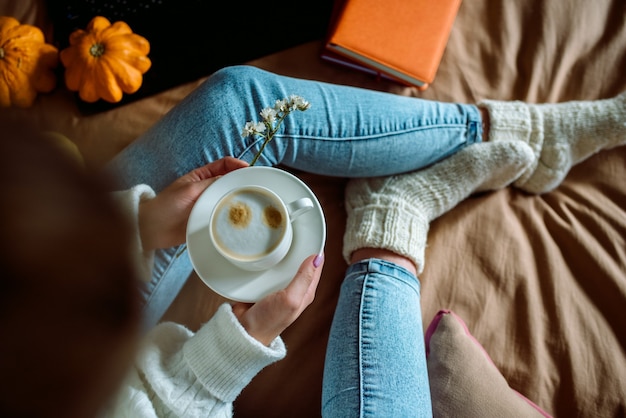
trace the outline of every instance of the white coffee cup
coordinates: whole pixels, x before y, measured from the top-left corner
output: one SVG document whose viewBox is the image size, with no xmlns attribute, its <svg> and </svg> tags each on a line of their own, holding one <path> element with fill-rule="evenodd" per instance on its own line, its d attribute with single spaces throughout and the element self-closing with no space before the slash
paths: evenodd
<svg viewBox="0 0 626 418">
<path fill-rule="evenodd" d="M 251 271 L 267 270 L 280 262 L 288 252 L 291 246 L 293 235 L 293 229 L 291 224 L 296 218 L 314 207 L 312 199 L 305 197 L 286 203 L 273 191 L 264 186 L 243 186 L 232 189 L 223 195 L 216 204 L 211 214 L 209 225 L 211 241 L 217 251 L 226 259 L 240 268 Z"/>
</svg>

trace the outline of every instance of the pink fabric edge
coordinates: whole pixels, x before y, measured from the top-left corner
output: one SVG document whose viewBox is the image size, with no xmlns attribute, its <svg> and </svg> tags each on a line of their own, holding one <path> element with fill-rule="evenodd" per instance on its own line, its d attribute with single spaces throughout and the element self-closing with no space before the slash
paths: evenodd
<svg viewBox="0 0 626 418">
<path fill-rule="evenodd" d="M 479 348 L 486 357 L 489 362 L 497 369 L 497 367 L 489 355 L 477 339 L 472 335 L 463 319 L 451 310 L 447 309 L 440 309 L 437 313 L 429 325 L 425 333 L 426 358 L 428 358 L 430 354 L 430 341 L 444 315 L 452 315 L 462 326 L 466 334 Z M 510 388 L 514 393 L 545 417 L 551 418 L 553 417 L 540 407 L 522 394 L 512 388 Z"/>
</svg>

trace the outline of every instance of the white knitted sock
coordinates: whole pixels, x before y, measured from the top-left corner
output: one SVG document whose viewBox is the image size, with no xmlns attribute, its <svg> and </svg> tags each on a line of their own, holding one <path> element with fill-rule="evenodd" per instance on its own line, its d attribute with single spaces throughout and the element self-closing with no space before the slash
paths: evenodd
<svg viewBox="0 0 626 418">
<path fill-rule="evenodd" d="M 488 109 L 490 120 L 489 141 L 516 139 L 526 142 L 533 148 L 536 156 L 534 163 L 513 185 L 531 193 L 544 193 L 556 188 L 574 165 L 600 151 L 626 144 L 626 92 L 613 98 L 593 101 L 573 101 L 554 104 L 528 104 L 517 101 L 509 102 L 485 101 L 478 104 Z"/>
<path fill-rule="evenodd" d="M 343 256 L 349 264 L 352 252 L 361 248 L 377 248 L 386 249 L 411 259 L 416 265 L 420 274 L 423 269 L 426 240 L 430 222 L 455 206 L 474 192 L 499 189 L 508 185 L 519 177 L 534 159 L 532 148 L 520 141 L 497 141 L 471 145 L 448 158 L 423 170 L 400 175 L 349 180 L 346 190 L 347 225 L 344 237 Z"/>
</svg>

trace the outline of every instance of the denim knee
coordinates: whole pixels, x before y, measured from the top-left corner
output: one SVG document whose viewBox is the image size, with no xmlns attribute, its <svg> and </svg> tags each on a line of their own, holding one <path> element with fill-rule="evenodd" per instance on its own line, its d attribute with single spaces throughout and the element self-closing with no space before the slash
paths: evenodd
<svg viewBox="0 0 626 418">
<path fill-rule="evenodd" d="M 250 93 L 250 89 L 263 78 L 266 79 L 269 73 L 256 67 L 248 65 L 235 65 L 222 68 L 213 73 L 207 81 L 211 84 L 212 94 L 216 97 L 225 98 L 234 94 L 243 99 Z M 223 95 L 214 89 L 223 88 L 224 90 Z"/>
</svg>

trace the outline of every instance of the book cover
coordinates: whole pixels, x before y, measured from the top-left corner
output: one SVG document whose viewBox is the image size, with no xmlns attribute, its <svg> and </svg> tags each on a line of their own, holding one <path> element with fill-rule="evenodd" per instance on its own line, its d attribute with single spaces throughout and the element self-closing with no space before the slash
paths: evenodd
<svg viewBox="0 0 626 418">
<path fill-rule="evenodd" d="M 462 0 L 343 0 L 337 4 L 325 46 L 327 50 L 383 75 L 407 85 L 425 88 L 433 82 Z"/>
</svg>

